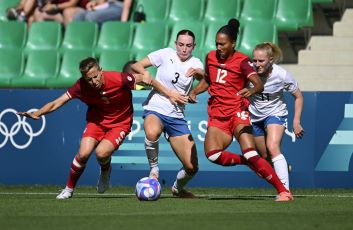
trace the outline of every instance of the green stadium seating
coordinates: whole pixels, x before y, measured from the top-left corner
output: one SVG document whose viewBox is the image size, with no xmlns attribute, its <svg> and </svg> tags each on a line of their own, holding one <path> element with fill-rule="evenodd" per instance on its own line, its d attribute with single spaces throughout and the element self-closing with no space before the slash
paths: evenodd
<svg viewBox="0 0 353 230">
<path fill-rule="evenodd" d="M 205 1 L 203 0 L 173 0 L 171 3 L 170 11 L 168 20 L 171 25 L 175 22 L 178 21 L 195 21 L 202 20 L 204 10 L 205 6 Z"/>
<path fill-rule="evenodd" d="M 273 43 L 278 44 L 278 35 L 277 31 L 276 26 L 269 22 L 263 21 L 264 20 L 257 21 L 253 20 L 255 21 L 249 21 L 244 27 L 241 35 L 240 46 L 238 46 L 238 50 L 246 54 L 250 57 L 252 57 L 252 51 L 255 46 L 260 43 L 267 42 L 269 42 L 268 41 Z"/>
<path fill-rule="evenodd" d="M 215 40 L 217 31 L 223 26 L 227 24 L 227 22 L 222 22 L 216 21 L 208 24 L 207 32 L 205 36 L 204 49 L 206 51 L 214 50 L 216 48 L 215 45 Z"/>
<path fill-rule="evenodd" d="M 265 5 L 263 0 L 245 0 L 244 3 L 240 16 L 240 18 L 241 24 L 253 20 L 260 20 L 262 19 L 268 21 L 273 21 L 275 16 L 277 5 L 277 1 L 279 0 L 266 0 L 266 4 Z"/>
<path fill-rule="evenodd" d="M 0 48 L 3 49 L 12 49 L 10 48 L 20 49 L 24 47 L 26 40 L 27 26 L 26 24 L 22 22 L 12 21 L 0 21 Z"/>
<path fill-rule="evenodd" d="M 294 1 L 282 0 L 278 0 L 278 5 L 276 14 L 275 19 L 275 23 L 277 27 L 278 31 L 295 31 L 300 28 L 307 27 L 313 27 L 313 13 L 312 4 L 311 0 L 300 0 Z"/>
<path fill-rule="evenodd" d="M 95 52 L 96 55 L 100 55 L 102 51 L 109 50 L 121 50 L 130 48 L 132 42 L 133 32 L 133 23 L 127 22 L 112 21 L 108 21 L 108 22 L 103 23 L 99 37 Z"/>
<path fill-rule="evenodd" d="M 141 4 L 143 12 L 146 14 L 146 21 L 148 22 L 152 22 L 165 21 L 168 16 L 170 5 L 170 0 L 137 0 L 135 6 L 135 10 L 133 11 L 138 11 Z"/>
<path fill-rule="evenodd" d="M 32 51 L 33 50 L 58 50 L 60 46 L 62 38 L 62 29 L 61 24 L 55 21 L 46 21 L 42 22 L 36 22 L 31 25 L 28 35 L 28 37 L 25 48 L 25 52 L 27 53 Z"/>
<path fill-rule="evenodd" d="M 312 1 L 313 4 L 318 3 L 316 4 L 328 3 L 332 3 L 335 1 L 333 0 L 312 0 Z"/>
<path fill-rule="evenodd" d="M 68 50 L 86 50 L 91 49 L 92 51 L 96 44 L 98 36 L 98 26 L 96 23 L 92 22 L 78 22 L 74 21 L 69 24 L 66 28 L 66 29 L 61 47 L 61 52 L 64 53 Z"/>
<path fill-rule="evenodd" d="M 190 30 L 194 33 L 195 37 L 195 42 L 197 46 L 197 48 L 201 49 L 203 48 L 205 33 L 205 27 L 202 21 L 179 21 L 174 24 L 171 30 L 171 35 L 169 41 L 168 46 L 171 47 L 175 48 L 175 44 L 177 33 L 181 30 L 186 29 Z"/>
<path fill-rule="evenodd" d="M 168 40 L 167 26 L 163 23 L 151 22 L 148 22 L 144 23 L 140 23 L 136 24 L 135 32 L 135 36 L 134 36 L 132 48 L 135 52 L 139 50 L 156 50 L 165 47 L 166 44 Z"/>
<path fill-rule="evenodd" d="M 0 0 L 0 21 L 6 21 L 7 19 L 7 10 L 8 8 L 17 6 L 19 4 L 20 0 Z"/>
<path fill-rule="evenodd" d="M 67 88 L 74 84 L 81 76 L 81 74 L 79 70 L 79 65 L 80 61 L 88 57 L 89 57 L 93 56 L 93 52 L 89 49 L 90 50 L 68 50 L 63 54 L 61 68 L 60 66 L 60 71 L 56 78 L 51 78 L 46 80 L 46 86 L 49 88 Z"/>
<path fill-rule="evenodd" d="M 216 21 L 221 21 L 227 23 L 229 19 L 233 18 L 237 18 L 238 19 L 240 14 L 241 8 L 241 1 L 243 0 L 207 0 L 204 18 L 204 23 L 208 23 Z"/>
<path fill-rule="evenodd" d="M 51 78 L 55 78 L 58 72 L 59 66 L 59 61 L 60 61 L 58 52 L 53 50 L 35 50 L 28 53 L 26 66 L 25 67 L 24 72 L 21 76 L 17 78 L 13 78 L 11 81 L 11 87 L 16 88 L 46 88 L 45 83 L 47 79 Z"/>
<path fill-rule="evenodd" d="M 1 62 L 0 69 L 0 88 L 5 88 L 10 87 L 10 80 L 14 78 L 19 77 L 22 73 L 24 65 L 24 56 L 21 49 L 0 49 L 0 64 Z"/>
<path fill-rule="evenodd" d="M 128 61 L 132 60 L 132 56 L 130 52 L 126 50 L 117 51 L 113 50 L 104 50 L 101 54 L 99 60 L 100 66 L 105 70 L 119 71 L 120 73 L 123 69 L 123 67 Z"/>
</svg>

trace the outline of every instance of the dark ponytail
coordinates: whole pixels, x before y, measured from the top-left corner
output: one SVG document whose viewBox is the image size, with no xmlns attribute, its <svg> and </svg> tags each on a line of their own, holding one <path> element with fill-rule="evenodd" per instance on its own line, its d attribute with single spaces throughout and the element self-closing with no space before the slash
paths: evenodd
<svg viewBox="0 0 353 230">
<path fill-rule="evenodd" d="M 217 34 L 219 33 L 226 34 L 231 40 L 235 41 L 237 40 L 240 24 L 238 20 L 234 18 L 233 18 L 229 20 L 227 25 L 225 25 L 218 30 Z"/>
</svg>

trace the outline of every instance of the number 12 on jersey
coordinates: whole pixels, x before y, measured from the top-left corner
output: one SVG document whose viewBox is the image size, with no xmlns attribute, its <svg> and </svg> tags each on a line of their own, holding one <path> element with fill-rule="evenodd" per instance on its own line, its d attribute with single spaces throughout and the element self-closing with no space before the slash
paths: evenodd
<svg viewBox="0 0 353 230">
<path fill-rule="evenodd" d="M 225 83 L 227 82 L 223 79 L 227 76 L 227 70 L 222 69 L 218 69 L 217 75 L 216 82 L 224 84 Z"/>
</svg>

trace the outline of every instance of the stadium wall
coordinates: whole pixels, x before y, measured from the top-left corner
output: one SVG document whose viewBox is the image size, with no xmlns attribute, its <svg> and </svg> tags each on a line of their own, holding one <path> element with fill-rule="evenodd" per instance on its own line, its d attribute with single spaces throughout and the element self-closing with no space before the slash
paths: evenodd
<svg viewBox="0 0 353 230">
<path fill-rule="evenodd" d="M 0 184 L 11 185 L 29 185 L 34 184 L 65 185 L 71 162 L 78 149 L 81 135 L 85 125 L 85 119 L 86 106 L 77 100 L 71 101 L 54 113 L 46 115 L 42 120 L 35 121 L 18 117 L 15 112 L 38 108 L 64 93 L 64 90 L 8 90 L 2 89 L 0 93 Z M 305 132 L 304 140 L 296 140 L 292 133 L 287 132 L 283 140 L 282 149 L 288 161 L 293 167 L 290 177 L 292 187 L 305 188 L 353 188 L 353 165 L 351 158 L 353 151 L 353 92 L 304 92 L 305 101 L 302 122 Z M 228 167 L 223 167 L 210 163 L 205 157 L 203 151 L 203 142 L 206 130 L 207 120 L 207 113 L 206 109 L 208 94 L 204 93 L 198 97 L 199 103 L 194 105 L 187 105 L 186 117 L 197 145 L 199 159 L 200 171 L 189 185 L 195 187 L 269 187 L 269 185 L 244 166 Z M 133 186 L 139 178 L 148 175 L 148 165 L 144 150 L 144 138 L 141 102 L 147 97 L 148 91 L 134 91 L 135 116 L 132 131 L 118 151 L 114 153 L 112 161 L 113 167 L 111 181 L 112 185 L 122 185 Z M 159 157 L 161 173 L 160 178 L 162 185 L 172 186 L 177 171 L 181 166 L 164 137 L 160 137 L 160 153 Z M 99 167 L 93 155 L 84 174 L 79 181 L 79 185 L 95 185 L 99 175 Z M 292 130 L 293 100 L 290 95 L 286 95 L 290 112 L 289 121 L 289 130 Z M 233 152 L 241 153 L 238 145 L 236 141 L 228 148 Z"/>
</svg>

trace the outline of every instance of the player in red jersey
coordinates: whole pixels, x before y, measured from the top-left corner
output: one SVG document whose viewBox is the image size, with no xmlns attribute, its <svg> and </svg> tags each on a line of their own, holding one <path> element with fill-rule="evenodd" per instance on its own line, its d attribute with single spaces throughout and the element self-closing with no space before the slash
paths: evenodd
<svg viewBox="0 0 353 230">
<path fill-rule="evenodd" d="M 66 186 L 56 198 L 59 199 L 66 199 L 72 197 L 75 186 L 85 168 L 86 163 L 95 148 L 97 159 L 100 165 L 100 177 L 97 186 L 97 191 L 102 194 L 109 188 L 109 184 L 111 169 L 111 157 L 114 151 L 118 149 L 125 137 L 129 134 L 133 120 L 132 90 L 135 89 L 136 83 L 140 82 L 150 85 L 152 82 L 152 78 L 138 74 L 130 74 L 126 73 L 102 71 L 96 59 L 90 57 L 81 61 L 79 66 L 82 77 L 61 96 L 45 105 L 37 111 L 29 113 L 25 112 L 20 112 L 17 114 L 34 119 L 38 119 L 43 115 L 47 114 L 56 110 L 72 99 L 78 98 L 88 106 L 86 117 L 87 124 L 81 141 L 79 150 L 72 162 L 68 180 Z"/>
<path fill-rule="evenodd" d="M 249 103 L 247 97 L 263 91 L 263 84 L 253 67 L 251 61 L 246 55 L 235 50 L 235 46 L 239 28 L 239 22 L 235 19 L 231 19 L 228 24 L 220 28 L 216 35 L 216 50 L 209 52 L 206 58 L 205 76 L 194 90 L 190 93 L 189 98 L 190 102 L 196 103 L 196 95 L 207 90 L 211 96 L 208 101 L 208 127 L 205 139 L 204 148 L 206 156 L 211 162 L 225 166 L 229 166 L 239 164 L 246 164 L 258 174 L 265 179 L 275 187 L 279 194 L 275 201 L 288 201 L 293 199 L 292 195 L 283 185 L 269 163 L 258 155 L 256 150 L 249 116 L 248 107 Z M 243 156 L 235 154 L 224 150 L 232 143 L 233 136 L 236 138 L 240 145 Z M 245 88 L 249 80 L 255 86 L 252 88 Z"/>
</svg>

